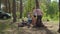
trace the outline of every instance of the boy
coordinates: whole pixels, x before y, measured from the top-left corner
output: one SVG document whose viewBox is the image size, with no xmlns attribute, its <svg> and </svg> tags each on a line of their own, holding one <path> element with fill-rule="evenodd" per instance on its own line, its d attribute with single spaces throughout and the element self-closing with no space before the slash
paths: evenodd
<svg viewBox="0 0 60 34">
<path fill-rule="evenodd" d="M 31 22 L 32 24 L 32 15 L 31 14 L 33 13 L 29 12 L 28 15 L 28 21 L 27 25 L 28 23 L 28 27 L 29 29 Z"/>
</svg>

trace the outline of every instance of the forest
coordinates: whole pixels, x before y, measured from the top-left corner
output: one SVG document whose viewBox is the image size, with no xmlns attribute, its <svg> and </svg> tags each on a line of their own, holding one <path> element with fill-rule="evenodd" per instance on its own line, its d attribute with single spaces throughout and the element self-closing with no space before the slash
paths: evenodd
<svg viewBox="0 0 60 34">
<path fill-rule="evenodd" d="M 60 7 L 59 7 L 59 0 L 0 0 L 0 12 L 5 12 L 5 14 L 3 13 L 4 15 L 1 17 L 2 14 L 0 13 L 0 34 L 60 34 L 58 32 L 60 32 L 60 27 L 59 26 L 60 26 L 59 19 L 60 19 L 59 17 L 59 14 L 60 12 L 59 12 L 59 9 Z M 28 19 L 27 15 L 28 15 L 28 12 L 32 12 L 33 13 L 33 9 L 34 7 L 39 7 L 42 11 L 43 12 L 42 22 L 43 22 L 44 26 L 47 26 L 47 29 L 43 28 L 36 29 L 36 28 L 31 28 L 31 29 L 27 28 L 27 26 L 24 27 L 18 27 L 19 24 L 22 22 L 22 19 L 24 19 L 24 21 L 27 21 Z M 6 14 L 7 15 L 10 16 L 11 18 L 9 18 L 4 16 Z M 2 18 L 2 19 L 1 19 Z M 8 18 L 8 19 L 7 19 Z"/>
</svg>

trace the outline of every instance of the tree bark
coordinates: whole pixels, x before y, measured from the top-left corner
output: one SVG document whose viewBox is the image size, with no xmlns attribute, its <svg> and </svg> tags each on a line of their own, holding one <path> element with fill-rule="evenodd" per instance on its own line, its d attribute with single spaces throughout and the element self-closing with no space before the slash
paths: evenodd
<svg viewBox="0 0 60 34">
<path fill-rule="evenodd" d="M 13 0 L 13 7 L 12 5 L 13 9 L 12 11 L 13 17 L 13 22 L 16 22 L 16 2 L 17 1 Z"/>
<path fill-rule="evenodd" d="M 58 31 L 60 34 L 60 24 L 59 22 L 59 27 Z"/>
<path fill-rule="evenodd" d="M 39 4 L 38 0 L 35 0 L 36 4 L 36 8 L 39 8 Z"/>
<path fill-rule="evenodd" d="M 7 12 L 8 12 L 7 4 L 7 0 L 4 0 L 4 4 L 5 6 L 4 11 Z"/>
<path fill-rule="evenodd" d="M 1 9 L 1 0 L 0 1 L 0 11 Z"/>
<path fill-rule="evenodd" d="M 8 0 L 8 8 L 10 14 L 11 12 L 11 10 L 10 1 Z"/>
<path fill-rule="evenodd" d="M 60 20 L 59 23 L 59 27 L 58 31 L 60 34 Z M 60 10 L 60 0 L 59 1 L 59 12 Z M 60 19 L 60 11 L 59 13 L 59 21 Z"/>
<path fill-rule="evenodd" d="M 23 10 L 22 0 L 20 0 L 20 18 L 22 18 L 22 14 Z"/>
</svg>

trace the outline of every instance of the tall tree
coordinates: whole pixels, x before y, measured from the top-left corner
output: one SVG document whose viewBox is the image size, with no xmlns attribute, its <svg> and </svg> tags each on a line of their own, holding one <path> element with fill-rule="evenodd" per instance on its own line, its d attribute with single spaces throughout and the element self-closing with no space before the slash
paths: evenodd
<svg viewBox="0 0 60 34">
<path fill-rule="evenodd" d="M 12 11 L 13 17 L 13 22 L 16 22 L 16 2 L 17 1 L 13 0 L 13 7 L 12 5 L 13 9 Z"/>
<path fill-rule="evenodd" d="M 7 12 L 8 12 L 7 4 L 7 0 L 4 0 L 4 4 L 5 6 L 4 11 Z"/>
<path fill-rule="evenodd" d="M 59 22 L 59 27 L 58 31 L 60 34 L 60 24 Z"/>
<path fill-rule="evenodd" d="M 59 1 L 59 18 L 60 16 L 60 0 Z M 60 34 L 60 22 L 59 23 L 59 27 L 58 31 Z M 60 20 L 60 18 L 58 19 Z"/>
<path fill-rule="evenodd" d="M 10 1 L 8 0 L 8 8 L 10 14 L 11 12 L 11 10 Z"/>
<path fill-rule="evenodd" d="M 1 0 L 0 1 L 0 11 L 1 9 Z"/>
<path fill-rule="evenodd" d="M 22 18 L 23 6 L 22 0 L 20 0 L 20 18 Z"/>
<path fill-rule="evenodd" d="M 38 0 L 35 0 L 36 4 L 36 8 L 39 8 L 39 4 Z"/>
</svg>

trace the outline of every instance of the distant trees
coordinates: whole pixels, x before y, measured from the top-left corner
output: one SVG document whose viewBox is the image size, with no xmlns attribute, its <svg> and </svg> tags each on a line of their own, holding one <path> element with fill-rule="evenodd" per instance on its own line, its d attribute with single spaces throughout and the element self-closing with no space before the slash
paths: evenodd
<svg viewBox="0 0 60 34">
<path fill-rule="evenodd" d="M 2 9 L 6 12 L 10 13 L 11 11 L 11 5 L 9 4 L 11 4 L 10 0 L 0 0 L 1 4 L 5 5 L 4 6 Z"/>
<path fill-rule="evenodd" d="M 28 11 L 32 11 L 32 9 L 35 5 L 36 7 L 40 7 L 41 10 L 43 10 L 44 13 L 44 16 L 43 15 L 44 19 L 47 19 L 45 17 L 49 18 L 50 19 L 53 18 L 54 20 L 57 19 L 58 16 L 58 2 L 55 1 L 51 2 L 51 0 L 15 0 L 16 1 L 16 5 L 19 5 L 15 7 L 18 7 L 18 9 L 16 10 L 17 12 L 16 12 L 18 16 L 17 17 L 19 16 L 19 18 L 22 18 L 22 14 L 25 17 L 27 16 L 27 13 Z M 4 10 L 5 12 L 11 13 L 13 9 L 12 5 L 13 6 L 12 2 L 13 3 L 12 1 L 14 0 L 0 0 L 0 3 L 2 1 L 2 3 L 5 5 Z M 39 1 L 38 3 L 37 1 Z M 20 8 L 20 10 L 18 10 Z M 20 14 L 18 14 L 20 12 Z M 18 1 L 18 4 L 17 1 Z M 23 7 L 25 7 L 23 8 Z M 18 12 L 18 11 L 20 11 Z M 53 15 L 55 15 L 53 16 Z M 1 6 L 1 5 L 0 5 Z M 18 11 L 17 11 L 18 10 Z M 24 12 L 23 12 L 24 11 Z M 55 16 L 55 17 L 54 17 Z"/>
</svg>

